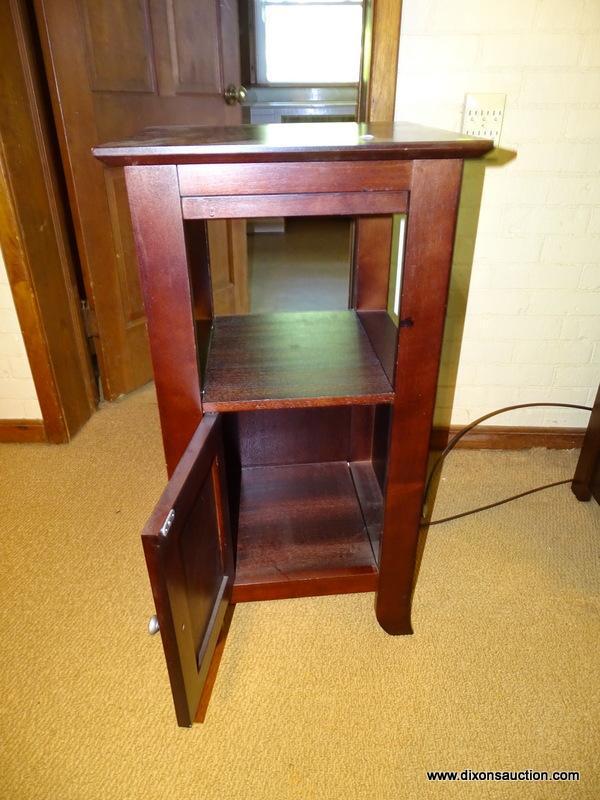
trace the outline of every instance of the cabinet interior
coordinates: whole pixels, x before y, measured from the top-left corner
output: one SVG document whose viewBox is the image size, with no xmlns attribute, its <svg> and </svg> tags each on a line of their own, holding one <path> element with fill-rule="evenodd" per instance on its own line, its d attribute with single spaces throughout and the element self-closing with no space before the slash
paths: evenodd
<svg viewBox="0 0 600 800">
<path fill-rule="evenodd" d="M 233 531 L 235 563 L 233 602 L 376 589 L 384 502 L 388 443 L 394 388 L 398 330 L 385 308 L 357 308 L 353 290 L 354 274 L 350 274 L 348 309 L 339 310 L 290 311 L 215 317 L 212 309 L 209 236 L 204 220 L 187 220 L 185 229 L 193 300 L 203 413 L 222 413 L 230 515 Z"/>
<path fill-rule="evenodd" d="M 387 404 L 229 412 L 223 413 L 228 490 L 236 566 L 233 600 L 240 601 L 335 593 L 342 591 L 370 591 L 376 588 L 378 556 L 383 517 L 383 500 L 386 472 L 390 409 Z"/>
</svg>

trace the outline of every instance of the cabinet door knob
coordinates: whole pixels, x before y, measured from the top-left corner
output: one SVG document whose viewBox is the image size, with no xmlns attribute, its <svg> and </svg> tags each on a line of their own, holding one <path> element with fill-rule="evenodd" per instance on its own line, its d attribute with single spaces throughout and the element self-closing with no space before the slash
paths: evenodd
<svg viewBox="0 0 600 800">
<path fill-rule="evenodd" d="M 242 86 L 237 87 L 235 84 L 229 84 L 225 90 L 224 95 L 225 102 L 229 105 L 234 105 L 237 103 L 242 104 L 247 95 L 247 90 Z"/>
<path fill-rule="evenodd" d="M 149 620 L 148 625 L 148 633 L 152 636 L 160 631 L 158 619 L 156 615 L 152 615 Z"/>
</svg>

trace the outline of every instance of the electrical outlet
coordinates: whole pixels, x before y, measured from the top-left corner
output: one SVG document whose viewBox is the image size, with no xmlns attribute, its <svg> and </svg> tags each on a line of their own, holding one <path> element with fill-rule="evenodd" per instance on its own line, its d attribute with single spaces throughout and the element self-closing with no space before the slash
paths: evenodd
<svg viewBox="0 0 600 800">
<path fill-rule="evenodd" d="M 463 133 L 481 138 L 492 139 L 497 148 L 499 144 L 506 98 L 506 94 L 492 93 L 481 93 L 477 94 L 467 94 L 465 100 L 462 129 Z"/>
</svg>

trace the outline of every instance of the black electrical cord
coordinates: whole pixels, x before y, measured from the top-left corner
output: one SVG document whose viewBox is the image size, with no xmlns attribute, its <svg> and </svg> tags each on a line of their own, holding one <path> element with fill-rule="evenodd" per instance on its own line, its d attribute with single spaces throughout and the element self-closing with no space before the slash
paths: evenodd
<svg viewBox="0 0 600 800">
<path fill-rule="evenodd" d="M 539 407 L 553 407 L 570 408 L 591 411 L 592 407 L 576 404 L 554 403 L 527 403 L 504 407 L 488 413 L 465 426 L 455 434 L 433 464 L 426 483 L 424 493 L 424 505 L 426 505 L 428 495 L 434 476 L 446 457 L 454 448 L 459 441 L 471 430 L 486 420 L 497 415 L 522 408 Z M 570 483 L 573 479 L 566 479 L 534 488 L 518 494 L 481 507 L 476 508 L 447 517 L 427 522 L 423 517 L 421 521 L 421 527 L 427 527 L 440 524 L 487 510 L 540 491 L 560 485 Z"/>
</svg>

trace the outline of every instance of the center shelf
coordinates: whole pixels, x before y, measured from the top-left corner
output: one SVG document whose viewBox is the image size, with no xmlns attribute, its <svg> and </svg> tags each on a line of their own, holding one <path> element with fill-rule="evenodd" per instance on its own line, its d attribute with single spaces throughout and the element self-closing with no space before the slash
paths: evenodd
<svg viewBox="0 0 600 800">
<path fill-rule="evenodd" d="M 325 312 L 272 313 L 242 316 L 218 317 L 214 318 L 207 358 L 202 403 L 205 411 L 232 411 L 309 406 L 391 403 L 394 396 L 392 387 L 356 312 L 352 310 Z"/>
</svg>

